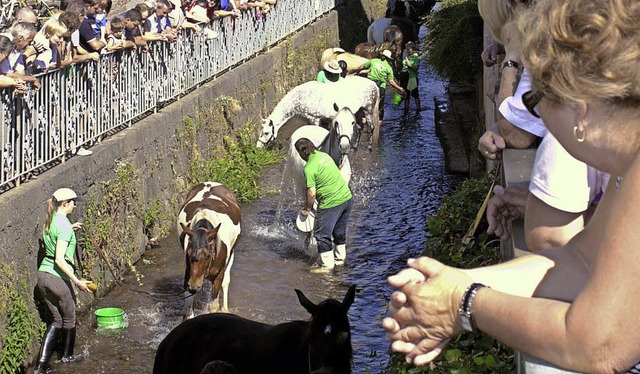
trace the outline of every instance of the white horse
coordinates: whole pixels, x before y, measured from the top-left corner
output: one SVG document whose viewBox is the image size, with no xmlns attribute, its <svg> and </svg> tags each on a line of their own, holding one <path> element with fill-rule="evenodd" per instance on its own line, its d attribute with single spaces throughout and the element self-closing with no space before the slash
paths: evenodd
<svg viewBox="0 0 640 374">
<path fill-rule="evenodd" d="M 370 79 L 354 76 L 345 78 L 335 83 L 322 83 L 314 81 L 304 83 L 294 88 L 282 98 L 268 118 L 263 119 L 261 132 L 257 144 L 259 148 L 269 144 L 277 138 L 280 128 L 292 118 L 297 117 L 301 118 L 313 125 L 321 125 L 332 119 L 335 114 L 334 103 L 340 108 L 349 108 L 353 114 L 362 114 L 369 125 L 375 128 L 379 128 L 379 115 L 378 111 L 379 97 L 378 87 Z"/>
<path fill-rule="evenodd" d="M 300 156 L 295 148 L 295 143 L 302 138 L 307 138 L 320 150 L 331 155 L 337 163 L 341 173 L 346 182 L 349 184 L 352 172 L 348 156 L 350 150 L 356 124 L 353 112 L 347 107 L 338 110 L 338 106 L 334 104 L 337 112 L 332 120 L 330 131 L 318 126 L 311 125 L 301 126 L 291 135 L 289 150 L 286 160 L 283 174 L 282 189 L 293 184 L 296 201 L 304 201 L 306 194 L 306 183 L 303 170 L 306 163 Z"/>
</svg>

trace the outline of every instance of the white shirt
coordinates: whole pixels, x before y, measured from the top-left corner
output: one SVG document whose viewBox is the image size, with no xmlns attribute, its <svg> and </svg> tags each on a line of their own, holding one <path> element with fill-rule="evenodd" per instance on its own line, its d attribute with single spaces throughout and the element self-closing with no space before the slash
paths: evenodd
<svg viewBox="0 0 640 374">
<path fill-rule="evenodd" d="M 503 117 L 512 124 L 517 127 L 539 137 L 544 137 L 547 132 L 546 128 L 543 122 L 540 118 L 535 117 L 527 110 L 522 101 L 522 95 L 532 89 L 531 77 L 526 69 L 524 69 L 514 95 L 507 98 L 499 105 L 499 110 Z"/>
<path fill-rule="evenodd" d="M 574 213 L 580 213 L 586 211 L 589 206 L 605 189 L 609 179 L 609 174 L 600 171 L 572 157 L 560 144 L 551 133 L 547 133 L 538 148 L 532 171 L 529 189 L 531 193 L 548 205 L 559 210 Z"/>
</svg>

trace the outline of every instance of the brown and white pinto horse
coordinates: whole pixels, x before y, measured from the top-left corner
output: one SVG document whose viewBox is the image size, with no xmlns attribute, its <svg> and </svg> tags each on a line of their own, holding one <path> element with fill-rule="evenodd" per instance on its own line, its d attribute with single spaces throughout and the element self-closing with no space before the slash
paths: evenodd
<svg viewBox="0 0 640 374">
<path fill-rule="evenodd" d="M 202 289 L 205 279 L 212 282 L 212 289 L 211 300 L 208 305 L 209 312 L 215 312 L 220 310 L 220 295 L 222 299 L 222 311 L 228 311 L 228 288 L 230 281 L 230 270 L 232 266 L 234 257 L 233 250 L 240 232 L 241 213 L 235 195 L 229 188 L 222 184 L 214 182 L 204 182 L 193 187 L 188 194 L 178 216 L 177 233 L 185 254 L 186 267 L 184 281 L 184 288 L 193 295 Z M 184 318 L 193 318 L 193 296 L 187 299 L 187 313 Z"/>
</svg>

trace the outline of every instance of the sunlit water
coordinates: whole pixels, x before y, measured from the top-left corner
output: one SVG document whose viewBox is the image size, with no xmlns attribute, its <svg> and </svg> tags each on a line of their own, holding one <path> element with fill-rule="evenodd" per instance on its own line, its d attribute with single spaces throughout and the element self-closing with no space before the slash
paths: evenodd
<svg viewBox="0 0 640 374">
<path fill-rule="evenodd" d="M 243 216 L 241 237 L 235 250 L 236 256 L 232 271 L 229 306 L 232 312 L 251 319 L 269 323 L 278 323 L 292 319 L 306 319 L 310 316 L 298 302 L 294 289 L 298 288 L 316 303 L 328 298 L 342 299 L 349 285 L 356 283 L 358 290 L 349 314 L 352 330 L 354 373 L 383 373 L 388 360 L 388 346 L 380 326 L 392 290 L 386 283 L 386 278 L 403 267 L 407 258 L 419 255 L 424 248 L 426 219 L 437 210 L 443 196 L 449 194 L 460 178 L 444 173 L 444 156 L 434 130 L 433 97 L 444 95 L 444 84 L 423 65 L 420 74 L 420 91 L 423 110 L 417 115 L 413 110 L 406 116 L 388 100 L 380 145 L 369 152 L 364 148 L 352 155 L 354 206 L 348 230 L 348 257 L 346 266 L 328 275 L 316 275 L 309 272 L 312 259 L 305 251 L 304 238 L 294 227 L 293 220 L 300 204 L 286 204 L 281 224 L 274 219 L 280 195 L 273 194 L 241 207 Z M 76 353 L 82 356 L 80 362 L 64 364 L 53 363 L 58 373 L 148 373 L 152 371 L 155 351 L 163 338 L 181 321 L 182 303 L 177 297 L 157 299 L 117 286 L 109 295 L 96 301 L 90 313 L 79 317 Z M 124 283 L 129 287 L 163 294 L 175 294 L 181 291 L 184 266 L 182 251 L 173 234 L 148 252 L 136 266 L 141 279 L 137 283 L 131 274 Z M 102 307 L 119 307 L 125 310 L 128 327 L 117 331 L 96 331 L 93 311 Z M 270 169 L 262 183 L 269 189 L 279 189 L 282 165 Z M 204 313 L 200 303 L 199 313 Z"/>
</svg>

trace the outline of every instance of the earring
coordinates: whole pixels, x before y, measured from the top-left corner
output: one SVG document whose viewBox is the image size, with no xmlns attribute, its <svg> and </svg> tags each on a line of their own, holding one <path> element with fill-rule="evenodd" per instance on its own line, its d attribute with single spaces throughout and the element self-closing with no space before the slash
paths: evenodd
<svg viewBox="0 0 640 374">
<path fill-rule="evenodd" d="M 573 131 L 574 137 L 576 138 L 577 142 L 581 143 L 584 142 L 586 135 L 586 130 L 579 130 L 578 127 L 579 126 L 574 126 Z M 581 134 L 578 132 L 581 131 Z"/>
</svg>

